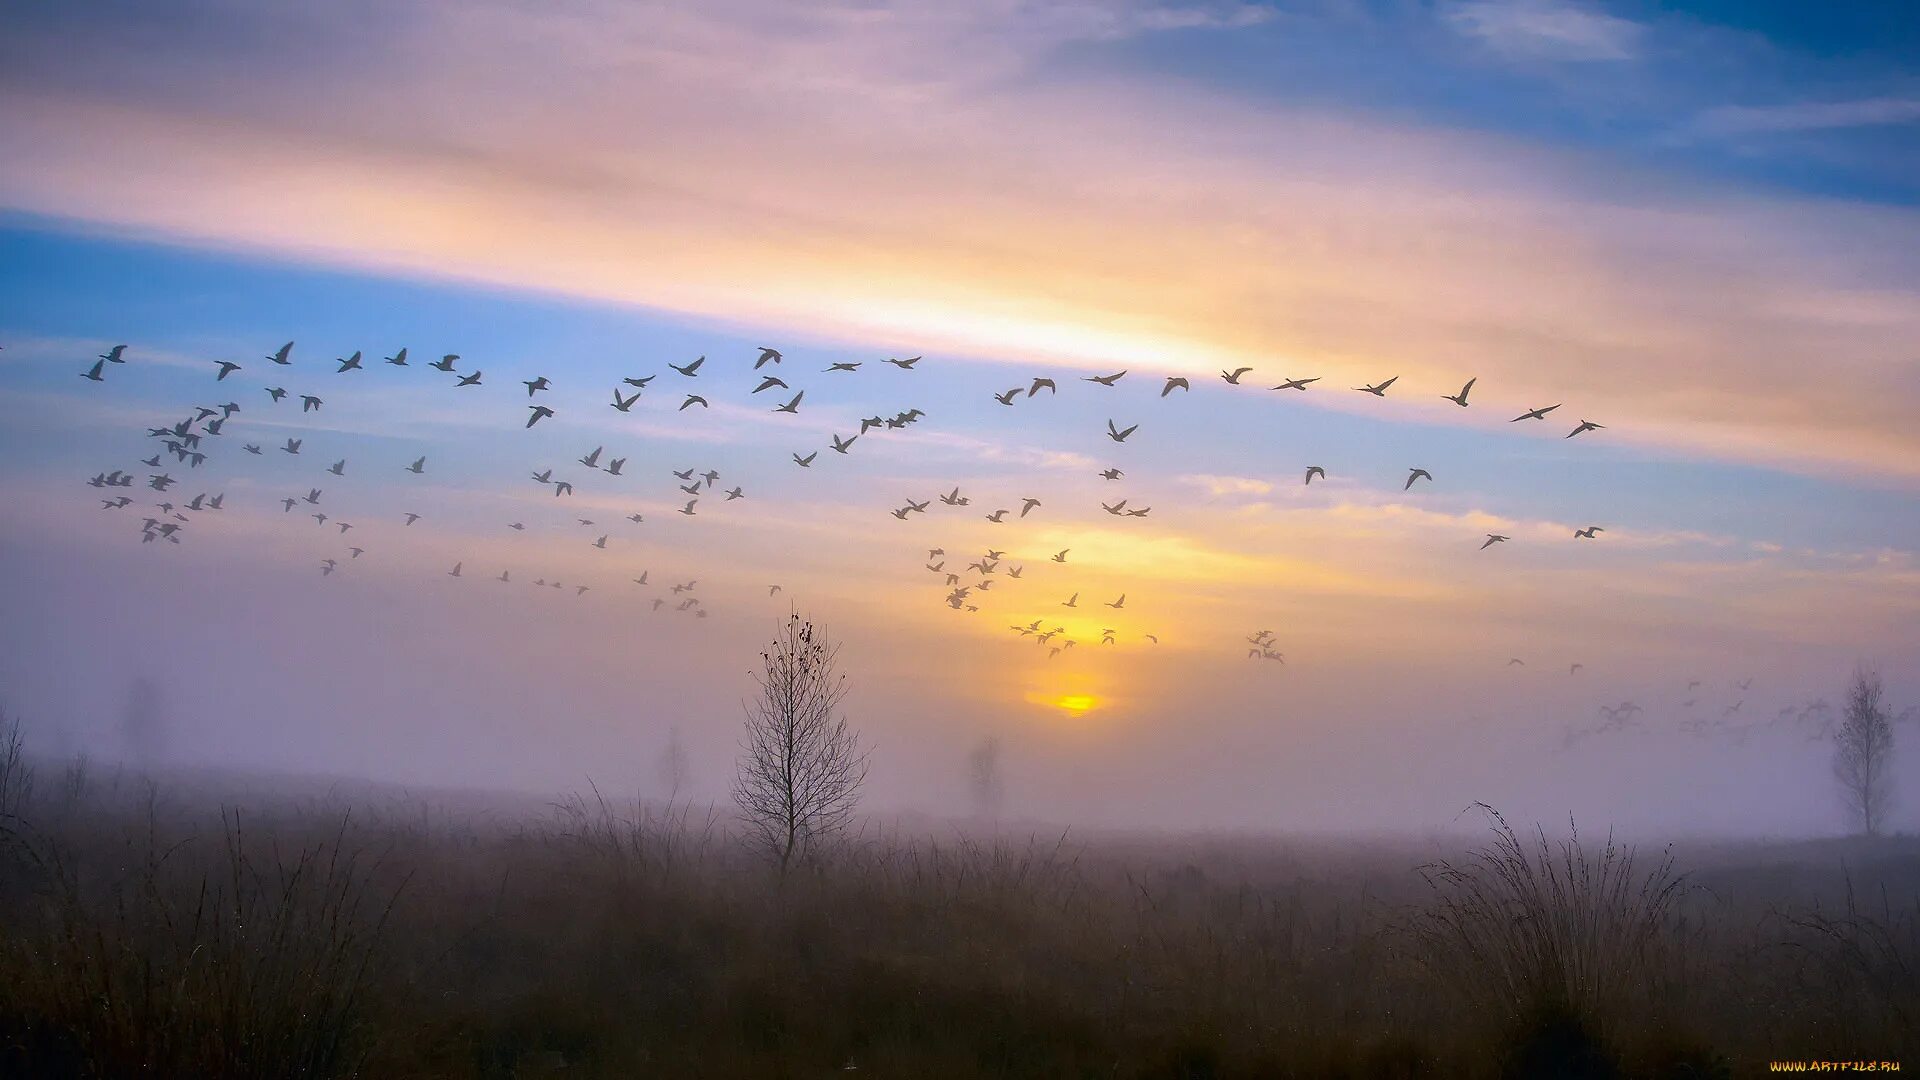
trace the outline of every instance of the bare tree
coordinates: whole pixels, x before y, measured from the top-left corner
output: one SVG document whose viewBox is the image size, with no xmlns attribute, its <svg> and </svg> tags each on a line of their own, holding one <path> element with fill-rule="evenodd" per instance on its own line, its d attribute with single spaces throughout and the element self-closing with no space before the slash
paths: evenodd
<svg viewBox="0 0 1920 1080">
<path fill-rule="evenodd" d="M 969 780 L 977 815 L 986 819 L 997 819 L 1004 799 L 1004 781 L 1002 773 L 1002 744 L 996 736 L 987 736 L 969 753 Z"/>
<path fill-rule="evenodd" d="M 19 816 L 25 809 L 33 787 L 34 770 L 26 757 L 24 740 L 17 717 L 11 719 L 0 710 L 0 819 Z"/>
<path fill-rule="evenodd" d="M 850 822 L 868 769 L 868 752 L 838 710 L 846 692 L 845 678 L 837 669 L 839 650 L 808 621 L 793 613 L 762 657 L 762 669 L 754 675 L 760 694 L 746 706 L 746 733 L 735 786 L 735 797 L 755 837 L 777 857 L 782 874 Z"/>
<path fill-rule="evenodd" d="M 1884 686 L 1878 672 L 1863 666 L 1857 669 L 1846 693 L 1842 716 L 1834 731 L 1833 770 L 1847 813 L 1869 835 L 1879 834 L 1891 797 L 1891 765 L 1893 750 L 1892 718 L 1884 699 Z"/>
<path fill-rule="evenodd" d="M 669 802 L 676 802 L 688 782 L 690 769 L 688 754 L 681 740 L 679 727 L 675 725 L 670 730 L 668 741 L 659 758 L 658 765 L 660 780 L 669 791 Z"/>
</svg>

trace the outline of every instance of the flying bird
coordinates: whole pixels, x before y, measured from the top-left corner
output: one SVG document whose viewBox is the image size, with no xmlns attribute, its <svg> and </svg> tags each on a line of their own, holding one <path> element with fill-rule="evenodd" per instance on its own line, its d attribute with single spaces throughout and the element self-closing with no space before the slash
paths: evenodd
<svg viewBox="0 0 1920 1080">
<path fill-rule="evenodd" d="M 480 369 L 457 380 L 456 386 L 469 386 L 480 385 L 483 373 Z"/>
<path fill-rule="evenodd" d="M 1052 561 L 1063 564 L 1067 561 L 1066 556 L 1071 549 L 1064 549 L 1051 557 Z"/>
<path fill-rule="evenodd" d="M 239 364 L 228 361 L 222 361 L 218 363 L 218 373 L 216 377 L 216 381 L 222 381 L 230 374 L 235 371 L 242 370 Z"/>
<path fill-rule="evenodd" d="M 669 364 L 672 369 L 687 377 L 695 377 L 698 370 L 704 362 L 704 354 L 694 361 L 684 366 Z"/>
<path fill-rule="evenodd" d="M 1123 608 L 1127 595 L 1123 593 L 1116 601 L 1106 603 L 1105 606 L 1118 610 Z"/>
<path fill-rule="evenodd" d="M 1108 480 L 1115 480 L 1120 478 L 1124 475 L 1123 471 L 1117 468 L 1110 468 L 1102 471 L 1099 475 Z"/>
<path fill-rule="evenodd" d="M 832 436 L 832 449 L 836 452 L 844 455 L 859 436 L 850 437 L 843 440 L 836 434 Z"/>
<path fill-rule="evenodd" d="M 462 562 L 456 562 L 455 566 L 449 572 L 449 576 L 460 577 L 463 564 Z"/>
<path fill-rule="evenodd" d="M 910 370 L 921 359 L 920 355 L 905 359 L 888 358 L 884 362 L 896 366 L 903 370 Z"/>
<path fill-rule="evenodd" d="M 777 387 L 785 389 L 790 387 L 784 381 L 775 376 L 765 376 L 762 381 L 751 393 L 756 394 L 768 389 Z"/>
<path fill-rule="evenodd" d="M 1229 372 L 1223 369 L 1220 374 L 1224 381 L 1231 385 L 1240 385 L 1240 378 L 1254 369 L 1244 366 Z"/>
<path fill-rule="evenodd" d="M 1577 538 L 1586 538 L 1591 539 L 1596 538 L 1596 534 L 1605 530 L 1601 527 L 1597 526 L 1590 526 L 1583 529 L 1575 529 L 1573 535 Z"/>
<path fill-rule="evenodd" d="M 1113 374 L 1103 376 L 1083 377 L 1082 381 L 1093 382 L 1108 387 L 1113 387 L 1115 383 L 1127 374 L 1127 369 Z"/>
<path fill-rule="evenodd" d="M 777 350 L 765 347 L 760 347 L 760 354 L 753 365 L 756 371 L 765 364 L 769 362 L 777 364 L 781 362 L 783 358 L 781 353 Z"/>
<path fill-rule="evenodd" d="M 622 475 L 622 470 L 627 459 L 625 458 L 615 458 L 610 460 L 605 470 L 609 475 L 614 476 Z"/>
<path fill-rule="evenodd" d="M 850 372 L 857 371 L 861 364 L 860 362 L 836 362 L 823 371 L 828 373 L 838 371 L 843 371 Z"/>
<path fill-rule="evenodd" d="M 1045 388 L 1053 395 L 1057 395 L 1057 386 L 1052 378 L 1036 377 L 1026 391 L 1029 398 L 1035 397 L 1040 389 Z"/>
<path fill-rule="evenodd" d="M 658 376 L 650 375 L 642 378 L 623 378 L 623 382 L 634 387 L 643 389 L 649 383 Z"/>
<path fill-rule="evenodd" d="M 86 372 L 81 373 L 80 377 L 87 379 L 91 381 L 100 382 L 104 381 L 102 373 L 106 361 L 102 360 L 98 361 Z"/>
<path fill-rule="evenodd" d="M 1033 498 L 1022 498 L 1023 505 L 1020 511 L 1019 516 L 1023 518 L 1033 509 L 1042 505 L 1041 500 Z"/>
<path fill-rule="evenodd" d="M 287 453 L 296 455 L 300 453 L 303 439 L 289 438 L 281 449 Z"/>
<path fill-rule="evenodd" d="M 1452 402 L 1461 407 L 1468 407 L 1468 396 L 1478 377 L 1469 379 L 1459 392 L 1454 395 L 1443 395 L 1444 399 Z"/>
<path fill-rule="evenodd" d="M 547 377 L 541 376 L 531 380 L 524 380 L 523 383 L 527 388 L 529 399 L 537 392 L 550 389 L 550 383 Z"/>
<path fill-rule="evenodd" d="M 797 453 L 792 455 L 793 461 L 802 468 L 810 467 L 812 463 L 818 454 L 817 450 L 803 457 Z"/>
<path fill-rule="evenodd" d="M 1114 442 L 1123 442 L 1139 427 L 1137 423 L 1123 430 L 1117 428 L 1114 422 L 1110 419 L 1108 423 L 1108 435 Z"/>
<path fill-rule="evenodd" d="M 1588 431 L 1603 429 L 1604 425 L 1599 424 L 1586 420 L 1582 420 L 1579 425 L 1563 438 L 1571 438 Z"/>
<path fill-rule="evenodd" d="M 1076 592 L 1068 600 L 1061 603 L 1061 606 L 1072 608 L 1077 608 L 1077 603 L 1078 593 Z"/>
<path fill-rule="evenodd" d="M 1175 389 L 1190 390 L 1190 386 L 1186 377 L 1168 377 L 1159 396 L 1165 398 Z"/>
<path fill-rule="evenodd" d="M 1326 475 L 1323 467 L 1317 466 L 1311 466 L 1306 469 L 1305 476 L 1304 485 L 1310 485 L 1313 479 L 1316 475 L 1324 479 Z"/>
<path fill-rule="evenodd" d="M 1005 509 L 1000 509 L 986 515 L 986 519 L 997 524 L 1003 522 L 1005 516 L 1009 511 Z"/>
<path fill-rule="evenodd" d="M 797 414 L 797 408 L 804 396 L 805 390 L 799 392 L 788 402 L 783 405 L 776 406 L 773 411 L 781 413 Z"/>
<path fill-rule="evenodd" d="M 698 500 L 696 499 L 690 499 L 687 503 L 679 512 L 688 516 L 694 516 L 695 512 L 694 507 Z"/>
<path fill-rule="evenodd" d="M 336 359 L 340 366 L 336 373 L 343 373 L 350 370 L 362 370 L 362 351 L 355 351 L 348 359 Z"/>
<path fill-rule="evenodd" d="M 1547 414 L 1559 408 L 1560 404 L 1528 410 L 1521 415 L 1514 418 L 1509 422 L 1518 422 L 1526 420 L 1533 420 L 1544 419 Z"/>
<path fill-rule="evenodd" d="M 323 400 L 314 395 L 301 395 L 302 413 L 314 411 L 318 411 L 322 404 L 324 404 Z"/>
<path fill-rule="evenodd" d="M 405 514 L 405 525 L 410 526 L 422 516 L 416 513 L 409 512 Z"/>
<path fill-rule="evenodd" d="M 1009 406 L 1013 404 L 1013 399 L 1025 391 L 1020 387 L 1015 387 L 1003 393 L 992 395 L 994 399 L 1004 406 Z"/>
<path fill-rule="evenodd" d="M 1354 388 L 1355 390 L 1372 394 L 1378 397 L 1384 397 L 1388 388 L 1397 380 L 1397 375 L 1379 384 Z"/>
<path fill-rule="evenodd" d="M 697 403 L 704 408 L 709 407 L 708 401 L 702 396 L 689 394 L 683 404 L 675 411 L 684 411 L 688 408 Z"/>
<path fill-rule="evenodd" d="M 1494 544 L 1504 542 L 1511 538 L 1501 534 L 1495 534 L 1489 533 L 1480 550 L 1484 550 Z"/>
<path fill-rule="evenodd" d="M 1423 478 L 1431 482 L 1433 478 L 1428 471 L 1420 468 L 1413 468 L 1410 472 L 1402 491 L 1409 490 L 1415 481 Z"/>
<path fill-rule="evenodd" d="M 461 358 L 458 354 L 445 354 L 441 359 L 429 365 L 444 372 L 453 372 L 455 363 Z"/>
<path fill-rule="evenodd" d="M 529 429 L 542 418 L 552 417 L 554 413 L 553 409 L 540 405 L 529 406 L 531 414 L 525 426 Z"/>
<path fill-rule="evenodd" d="M 287 392 L 284 388 L 274 387 L 270 387 L 265 389 L 272 400 L 278 402 L 286 396 Z"/>
<path fill-rule="evenodd" d="M 632 406 L 640 399 L 641 395 L 638 391 L 628 398 L 622 398 L 617 386 L 613 391 L 613 401 L 610 406 L 624 413 L 629 411 Z"/>
<path fill-rule="evenodd" d="M 290 365 L 290 353 L 295 344 L 292 340 L 285 344 L 274 354 L 268 355 L 264 358 L 281 365 Z"/>
<path fill-rule="evenodd" d="M 340 459 L 328 467 L 326 471 L 337 476 L 343 476 L 346 459 Z"/>
<path fill-rule="evenodd" d="M 605 447 L 601 446 L 597 446 L 593 451 L 577 459 L 581 464 L 591 469 L 599 469 L 598 460 Z"/>
<path fill-rule="evenodd" d="M 384 358 L 386 363 L 396 366 L 408 366 L 407 356 L 409 350 L 403 346 L 395 355 Z"/>
<path fill-rule="evenodd" d="M 1275 390 L 1293 390 L 1304 391 L 1308 384 L 1320 381 L 1320 377 L 1301 379 L 1285 379 L 1282 384 L 1271 388 Z"/>
</svg>

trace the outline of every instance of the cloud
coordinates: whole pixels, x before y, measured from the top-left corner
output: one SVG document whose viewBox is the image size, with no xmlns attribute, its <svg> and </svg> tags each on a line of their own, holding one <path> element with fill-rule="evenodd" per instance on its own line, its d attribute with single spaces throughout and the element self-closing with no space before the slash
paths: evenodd
<svg viewBox="0 0 1920 1080">
<path fill-rule="evenodd" d="M 1201 488 L 1214 496 L 1270 493 L 1274 486 L 1269 482 L 1243 477 L 1204 475 L 1181 475 L 1180 482 Z"/>
<path fill-rule="evenodd" d="M 1643 27 L 1637 23 L 1558 0 L 1471 0 L 1443 8 L 1443 17 L 1456 31 L 1474 38 L 1503 53 L 1520 57 L 1580 61 L 1627 61 L 1637 56 Z"/>
<path fill-rule="evenodd" d="M 1723 106 L 1706 110 L 1695 120 L 1694 129 L 1703 134 L 1722 136 L 1789 133 L 1835 129 L 1920 123 L 1920 99 L 1881 97 L 1837 102 L 1805 102 L 1768 106 Z"/>
<path fill-rule="evenodd" d="M 887 350 L 1197 374 L 1238 365 L 1340 381 L 1403 373 L 1385 415 L 1478 424 L 1480 410 L 1447 410 L 1434 399 L 1474 373 L 1489 410 L 1558 400 L 1609 425 L 1608 438 L 1794 468 L 1920 479 L 1920 374 L 1908 362 L 1920 322 L 1914 287 L 1920 216 L 1908 210 L 1746 197 L 1608 169 L 1511 141 L 1321 110 L 1281 107 L 1088 67 L 1056 70 L 1052 49 L 1187 26 L 1230 30 L 1256 17 L 1234 5 L 904 5 L 539 6 L 416 2 L 368 9 L 368 24 L 281 4 L 217 9 L 232 18 L 90 28 L 20 22 L 2 52 L 0 203 L 134 233 L 380 272 L 478 282 L 628 303 Z M 1631 50 L 1635 24 L 1574 7 L 1480 3 L 1448 9 L 1456 29 L 1491 42 L 1596 56 Z M 228 36 L 280 40 L 293 28 L 314 34 L 301 54 L 235 49 Z"/>
</svg>

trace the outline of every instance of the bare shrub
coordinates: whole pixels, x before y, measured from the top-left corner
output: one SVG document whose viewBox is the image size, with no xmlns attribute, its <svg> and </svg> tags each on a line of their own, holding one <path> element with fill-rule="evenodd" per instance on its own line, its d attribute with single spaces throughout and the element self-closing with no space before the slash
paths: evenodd
<svg viewBox="0 0 1920 1080">
<path fill-rule="evenodd" d="M 0 710 L 0 823 L 21 817 L 31 796 L 34 780 L 34 769 L 26 757 L 24 740 L 18 718 L 10 718 Z"/>
</svg>

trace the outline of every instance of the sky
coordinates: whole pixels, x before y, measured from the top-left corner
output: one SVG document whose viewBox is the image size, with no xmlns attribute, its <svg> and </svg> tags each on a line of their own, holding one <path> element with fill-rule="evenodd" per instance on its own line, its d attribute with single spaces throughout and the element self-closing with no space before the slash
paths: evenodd
<svg viewBox="0 0 1920 1080">
<path fill-rule="evenodd" d="M 1296 830 L 1442 828 L 1475 799 L 1527 816 L 1670 832 L 1819 834 L 1844 827 L 1805 704 L 1837 697 L 1857 663 L 1883 670 L 1897 706 L 1920 700 L 1920 16 L 1905 4 L 1453 2 L 518 3 L 28 3 L 0 13 L 0 596 L 0 698 L 54 752 L 540 792 L 598 783 L 651 793 L 668 731 L 682 731 L 698 796 L 724 800 L 752 661 L 790 610 L 842 640 L 850 719 L 873 744 L 870 807 L 944 814 L 966 809 L 966 753 L 987 736 L 1006 745 L 1010 815 L 1063 823 Z M 148 430 L 237 403 L 199 468 L 167 457 Z M 1920 756 L 1906 748 L 1900 825 L 1920 823 Z M 834 453 L 829 440 L 912 408 L 925 415 Z M 719 472 L 689 516 L 674 471 Z M 623 379 L 653 376 L 627 413 L 608 408 Z M 180 543 L 141 541 L 145 518 L 180 524 Z M 85 485 L 116 468 L 138 477 L 128 490 Z M 193 495 L 225 492 L 221 511 L 183 512 Z M 124 343 L 98 383 L 75 378 Z M 1265 629 L 1282 661 L 1248 655 Z"/>
</svg>

